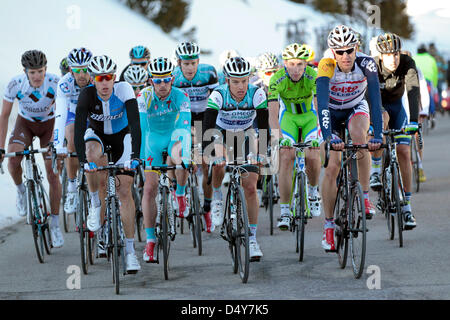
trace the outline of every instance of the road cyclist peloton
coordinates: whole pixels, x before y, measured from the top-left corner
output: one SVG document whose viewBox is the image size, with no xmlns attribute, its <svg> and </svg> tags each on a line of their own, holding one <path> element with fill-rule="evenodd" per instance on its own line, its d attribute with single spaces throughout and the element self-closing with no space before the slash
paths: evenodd
<svg viewBox="0 0 450 320">
<path fill-rule="evenodd" d="M 200 63 L 200 48 L 195 42 L 182 42 L 177 47 L 175 51 L 177 59 L 177 65 L 174 70 L 174 87 L 180 88 L 188 94 L 191 102 L 191 124 L 194 130 L 194 143 L 201 143 L 201 127 L 208 101 L 208 98 L 213 89 L 219 85 L 216 69 L 212 65 Z M 203 175 L 202 184 L 202 188 L 204 196 L 204 201 L 203 206 L 206 225 L 206 230 L 209 234 L 214 230 L 214 226 L 211 222 L 211 212 L 212 190 L 211 186 L 207 184 L 207 176 L 208 168 L 207 164 L 202 162 L 199 172 Z"/>
<path fill-rule="evenodd" d="M 139 163 L 139 155 L 141 140 L 141 134 L 137 101 L 132 87 L 126 82 L 115 82 L 117 65 L 107 55 L 93 57 L 88 66 L 92 84 L 81 91 L 78 100 L 75 122 L 75 146 L 80 164 L 85 170 L 91 201 L 90 211 L 87 220 L 87 226 L 90 231 L 99 231 L 99 252 L 104 249 L 102 242 L 103 233 L 102 228 L 105 214 L 106 172 L 97 172 L 98 166 L 105 166 L 109 163 L 104 150 L 107 145 L 111 145 L 112 160 L 116 165 L 123 164 L 127 170 L 136 168 Z M 126 271 L 130 273 L 135 273 L 141 269 L 135 253 L 134 243 L 135 223 L 135 210 L 131 190 L 133 179 L 133 173 L 127 171 L 117 172 L 117 191 L 120 203 L 120 213 L 125 235 Z"/>
<path fill-rule="evenodd" d="M 54 131 L 54 147 L 59 158 L 63 158 L 67 153 L 75 152 L 74 137 L 75 116 L 78 99 L 81 89 L 90 84 L 90 76 L 88 70 L 88 66 L 92 56 L 92 52 L 83 47 L 81 48 L 76 48 L 70 51 L 66 59 L 69 67 L 69 72 L 59 80 L 56 95 L 55 106 L 56 104 L 56 111 Z M 70 157 L 65 160 L 68 180 L 66 199 L 64 199 L 64 211 L 69 214 L 73 214 L 77 208 L 78 199 L 76 178 L 79 165 L 77 157 Z"/>
<path fill-rule="evenodd" d="M 402 46 L 402 42 L 399 36 L 393 33 L 387 33 L 378 36 L 377 43 L 377 49 L 380 55 L 375 58 L 379 78 L 381 93 L 384 129 L 404 129 L 406 133 L 415 133 L 418 129 L 418 120 L 420 105 L 420 88 L 418 75 L 414 60 L 407 55 L 401 53 Z M 414 217 L 411 212 L 412 171 L 410 149 L 411 135 L 400 135 L 395 137 L 397 144 L 397 153 L 405 194 L 406 203 L 402 209 L 404 213 L 406 230 L 416 227 L 416 222 Z M 382 187 L 381 178 L 382 156 L 383 150 L 373 151 L 370 184 L 372 189 L 379 191 Z M 410 119 L 409 120 L 402 104 L 402 98 L 405 92 L 405 88 L 408 98 Z"/>
<path fill-rule="evenodd" d="M 316 109 L 314 105 L 316 92 L 316 71 L 311 67 L 306 65 L 311 53 L 308 46 L 294 43 L 289 45 L 283 50 L 282 55 L 284 66 L 270 78 L 268 101 L 270 114 L 271 128 L 280 130 L 279 146 L 288 147 L 280 150 L 279 182 L 280 202 L 280 217 L 277 226 L 281 230 L 289 230 L 292 217 L 290 206 L 290 197 L 291 193 L 293 168 L 295 157 L 295 150 L 289 147 L 299 142 L 312 142 L 312 148 L 305 149 L 306 168 L 309 184 L 308 201 L 312 216 L 321 216 L 321 201 L 318 187 L 321 166 L 318 136 L 318 121 Z M 299 128 L 300 128 L 303 136 L 299 137 Z"/>
<path fill-rule="evenodd" d="M 6 89 L 3 100 L 3 105 L 0 117 L 0 162 L 2 162 L 5 151 L 5 143 L 8 127 L 8 122 L 14 101 L 18 99 L 18 113 L 14 127 L 9 138 L 7 152 L 20 152 L 31 145 L 34 137 L 39 137 L 41 149 L 47 147 L 52 140 L 55 114 L 55 98 L 59 76 L 47 72 L 47 59 L 45 54 L 38 50 L 27 50 L 21 58 L 24 73 L 11 79 Z M 49 186 L 50 207 L 51 211 L 50 228 L 53 247 L 61 247 L 65 243 L 59 226 L 59 212 L 61 196 L 61 184 L 57 175 L 53 172 L 50 152 L 44 155 L 45 170 Z M 19 216 L 26 216 L 27 212 L 25 189 L 22 178 L 23 171 L 21 164 L 23 155 L 9 158 L 8 165 L 8 170 L 17 188 L 16 206 Z"/>
<path fill-rule="evenodd" d="M 344 25 L 337 25 L 329 34 L 327 40 L 331 55 L 320 60 L 318 68 L 317 87 L 317 97 L 319 121 L 324 141 L 329 142 L 334 150 L 343 150 L 344 146 L 343 139 L 339 134 L 341 123 L 344 122 L 354 144 L 365 144 L 367 140 L 367 133 L 372 120 L 374 131 L 374 136 L 367 145 L 370 152 L 380 148 L 382 141 L 382 129 L 381 96 L 376 64 L 372 58 L 362 53 L 356 52 L 357 46 L 357 39 L 352 29 Z M 324 175 L 321 187 L 325 221 L 322 247 L 327 251 L 335 251 L 334 234 L 335 227 L 333 213 L 337 189 L 336 181 L 340 168 L 340 154 L 336 152 L 330 152 L 330 159 Z M 366 217 L 370 219 L 375 211 L 369 199 L 370 161 L 368 150 L 361 149 L 358 153 L 358 166 L 359 180 L 363 188 Z M 366 90 L 369 98 L 371 111 L 365 97 Z"/>
<path fill-rule="evenodd" d="M 144 160 L 145 166 L 164 166 L 162 154 L 165 150 L 168 154 L 167 164 L 190 164 L 191 158 L 191 112 L 189 95 L 182 90 L 173 86 L 174 80 L 173 70 L 174 66 L 168 58 L 160 57 L 151 61 L 148 67 L 151 86 L 142 90 L 138 97 L 139 115 L 142 133 L 142 142 L 140 152 L 140 158 Z M 159 178 L 159 173 L 151 170 L 146 170 L 142 202 L 142 207 L 146 237 L 146 245 L 143 255 L 143 260 L 148 263 L 157 263 L 155 250 L 156 240 L 155 229 L 157 213 L 157 206 L 156 197 L 158 192 Z M 186 197 L 186 189 L 188 174 L 188 169 L 176 169 L 175 174 L 177 183 L 176 190 L 176 196 L 179 208 L 178 217 L 186 218 L 189 214 Z"/>
<path fill-rule="evenodd" d="M 258 122 L 259 135 L 264 134 L 268 135 L 269 126 L 268 121 L 267 99 L 264 90 L 249 83 L 251 68 L 250 63 L 241 57 L 233 57 L 226 61 L 223 69 L 226 79 L 226 84 L 218 86 L 210 95 L 205 113 L 203 124 L 204 133 L 203 146 L 205 160 L 206 164 L 213 160 L 216 165 L 213 167 L 212 176 L 213 200 L 211 204 L 212 222 L 216 227 L 221 226 L 224 220 L 224 204 L 221 188 L 225 172 L 226 157 L 228 148 L 232 147 L 234 151 L 234 156 L 232 160 L 237 160 L 238 155 L 242 155 L 245 160 L 249 160 L 252 164 L 243 166 L 247 172 L 242 175 L 242 185 L 247 205 L 250 232 L 249 241 L 249 249 L 250 261 L 260 259 L 263 255 L 256 238 L 259 208 L 257 194 L 257 182 L 259 175 L 259 166 L 264 160 L 265 152 L 259 154 L 257 150 L 252 151 L 252 136 L 244 141 L 244 135 L 247 136 L 246 130 L 252 129 L 254 120 Z M 214 133 L 220 139 L 214 140 L 214 155 L 205 153 L 209 145 L 206 137 L 212 128 Z M 237 135 L 238 144 L 236 145 L 233 140 Z M 226 140 L 229 132 L 232 140 Z M 243 146 L 238 143 L 243 141 Z"/>
</svg>

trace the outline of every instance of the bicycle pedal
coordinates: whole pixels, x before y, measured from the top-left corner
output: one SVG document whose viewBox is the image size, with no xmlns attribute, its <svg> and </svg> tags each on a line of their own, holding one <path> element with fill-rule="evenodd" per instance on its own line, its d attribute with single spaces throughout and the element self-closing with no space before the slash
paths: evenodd
<svg viewBox="0 0 450 320">
<path fill-rule="evenodd" d="M 126 271 L 126 274 L 137 274 L 138 270 L 128 270 L 130 271 Z"/>
<path fill-rule="evenodd" d="M 260 262 L 261 258 L 262 257 L 253 257 L 249 259 L 249 262 Z"/>
<path fill-rule="evenodd" d="M 337 249 L 325 249 L 325 252 L 330 253 L 337 253 Z"/>
</svg>

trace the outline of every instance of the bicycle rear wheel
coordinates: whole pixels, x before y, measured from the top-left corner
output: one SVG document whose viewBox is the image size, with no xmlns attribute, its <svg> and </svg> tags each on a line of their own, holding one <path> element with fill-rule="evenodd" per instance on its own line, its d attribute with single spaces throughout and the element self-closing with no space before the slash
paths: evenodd
<svg viewBox="0 0 450 320">
<path fill-rule="evenodd" d="M 357 180 L 352 188 L 349 212 L 349 231 L 350 249 L 352 261 L 353 271 L 355 278 L 359 279 L 363 273 L 366 253 L 366 219 L 364 199 L 362 188 L 359 182 Z"/>
<path fill-rule="evenodd" d="M 237 186 L 235 193 L 236 217 L 235 243 L 238 262 L 238 268 L 239 274 L 243 283 L 247 283 L 249 274 L 249 264 L 250 260 L 249 249 L 249 233 L 248 214 L 246 206 L 246 202 L 243 190 L 241 186 Z"/>
<path fill-rule="evenodd" d="M 193 206 L 193 212 L 190 214 L 193 214 L 192 219 L 193 223 L 197 249 L 198 249 L 198 255 L 201 256 L 202 254 L 202 214 L 200 204 L 200 200 L 197 187 L 192 187 L 191 190 L 191 198 Z"/>
<path fill-rule="evenodd" d="M 411 140 L 411 151 L 410 149 L 411 155 L 411 160 L 413 176 L 413 180 L 415 187 L 416 188 L 414 188 L 416 192 L 419 192 L 420 188 L 420 184 L 419 165 L 419 161 L 420 157 L 416 141 L 416 136 L 413 136 Z"/>
</svg>

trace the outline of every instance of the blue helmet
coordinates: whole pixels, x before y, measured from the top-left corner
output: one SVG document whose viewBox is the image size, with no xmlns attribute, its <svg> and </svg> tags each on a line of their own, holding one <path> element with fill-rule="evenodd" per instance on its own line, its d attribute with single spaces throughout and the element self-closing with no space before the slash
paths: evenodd
<svg viewBox="0 0 450 320">
<path fill-rule="evenodd" d="M 150 52 L 148 48 L 141 45 L 137 45 L 139 46 L 136 46 L 131 49 L 129 55 L 131 60 L 132 59 L 140 59 L 145 58 L 150 59 Z"/>
</svg>

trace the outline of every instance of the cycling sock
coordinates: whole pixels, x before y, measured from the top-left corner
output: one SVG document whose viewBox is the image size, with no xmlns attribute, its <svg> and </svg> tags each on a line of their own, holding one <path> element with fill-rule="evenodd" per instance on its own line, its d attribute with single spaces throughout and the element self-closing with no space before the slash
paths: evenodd
<svg viewBox="0 0 450 320">
<path fill-rule="evenodd" d="M 423 169 L 423 167 L 422 160 L 420 156 L 418 156 L 418 165 L 419 169 Z"/>
<path fill-rule="evenodd" d="M 184 185 L 182 186 L 177 183 L 176 192 L 176 196 L 183 196 L 185 195 L 185 191 L 186 185 Z"/>
<path fill-rule="evenodd" d="M 131 254 L 129 253 L 133 254 L 135 253 L 134 242 L 134 238 L 129 239 L 129 238 L 124 239 L 126 240 L 126 254 Z"/>
<path fill-rule="evenodd" d="M 155 228 L 145 228 L 145 230 L 147 237 L 147 243 L 150 242 L 156 242 Z"/>
<path fill-rule="evenodd" d="M 290 211 L 289 204 L 287 203 L 285 204 L 281 203 L 280 206 L 281 215 L 290 215 Z"/>
<path fill-rule="evenodd" d="M 59 215 L 51 214 L 50 225 L 51 228 L 59 227 Z"/>
<path fill-rule="evenodd" d="M 76 178 L 74 179 L 68 179 L 68 183 L 67 190 L 69 192 L 76 192 L 77 190 Z"/>
<path fill-rule="evenodd" d="M 376 173 L 380 173 L 381 171 L 382 159 L 381 157 L 379 158 L 372 157 L 372 161 L 371 174 Z"/>
<path fill-rule="evenodd" d="M 249 241 L 253 241 L 252 240 L 256 241 L 256 234 L 257 228 L 257 224 L 250 224 L 249 227 L 250 225 L 250 230 L 251 234 L 249 236 Z"/>
<path fill-rule="evenodd" d="M 101 203 L 99 197 L 99 193 L 98 191 L 96 192 L 88 192 L 90 193 L 91 201 L 91 205 L 97 208 L 101 206 Z"/>
<path fill-rule="evenodd" d="M 318 185 L 314 186 L 308 185 L 308 194 L 310 198 L 317 198 L 318 196 Z"/>
<path fill-rule="evenodd" d="M 210 207 L 212 199 L 204 198 L 204 206 L 203 204 L 204 211 L 205 213 L 211 211 L 211 207 Z"/>
<path fill-rule="evenodd" d="M 325 218 L 325 222 L 324 229 L 335 228 L 334 218 Z"/>
<path fill-rule="evenodd" d="M 26 189 L 25 190 L 25 186 L 23 182 L 21 184 L 17 185 L 16 186 L 19 192 L 21 193 L 25 193 Z"/>
<path fill-rule="evenodd" d="M 217 188 L 213 187 L 213 199 L 216 200 L 222 200 L 222 196 L 221 187 Z"/>
<path fill-rule="evenodd" d="M 411 192 L 405 192 L 405 199 L 407 204 L 402 207 L 403 212 L 409 212 L 407 211 L 411 212 L 411 207 L 410 203 L 411 197 Z"/>
<path fill-rule="evenodd" d="M 369 199 L 369 191 L 363 191 L 363 195 L 364 199 L 370 200 Z"/>
</svg>

